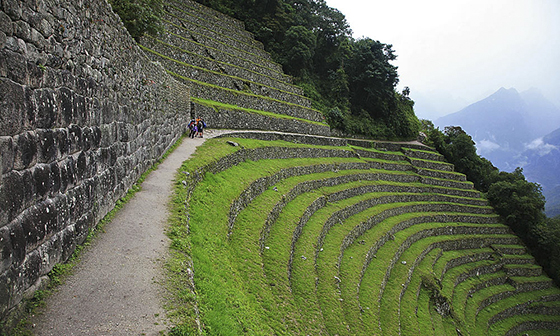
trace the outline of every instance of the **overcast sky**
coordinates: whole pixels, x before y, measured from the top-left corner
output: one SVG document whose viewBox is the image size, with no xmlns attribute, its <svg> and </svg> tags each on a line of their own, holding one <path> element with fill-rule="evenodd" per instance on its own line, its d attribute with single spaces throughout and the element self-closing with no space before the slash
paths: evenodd
<svg viewBox="0 0 560 336">
<path fill-rule="evenodd" d="M 393 64 L 399 66 L 400 88 L 410 86 L 412 98 L 416 101 L 416 113 L 421 118 L 435 119 L 439 116 L 454 112 L 495 92 L 501 87 L 515 88 L 520 92 L 535 87 L 558 106 L 560 106 L 560 0 L 325 0 L 329 6 L 339 9 L 345 16 L 356 38 L 364 36 L 392 45 L 398 58 Z"/>
</svg>

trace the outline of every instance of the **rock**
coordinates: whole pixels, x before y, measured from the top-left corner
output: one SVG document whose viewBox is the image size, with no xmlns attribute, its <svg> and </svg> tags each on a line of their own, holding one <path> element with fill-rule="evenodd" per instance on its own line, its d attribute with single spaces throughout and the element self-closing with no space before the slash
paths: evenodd
<svg viewBox="0 0 560 336">
<path fill-rule="evenodd" d="M 228 144 L 235 147 L 238 147 L 239 145 L 238 143 L 231 141 L 227 141 Z"/>
</svg>

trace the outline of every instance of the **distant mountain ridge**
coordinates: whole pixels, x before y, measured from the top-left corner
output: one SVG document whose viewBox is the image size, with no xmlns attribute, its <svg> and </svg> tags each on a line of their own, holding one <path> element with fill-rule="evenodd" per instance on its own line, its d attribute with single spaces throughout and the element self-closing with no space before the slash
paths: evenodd
<svg viewBox="0 0 560 336">
<path fill-rule="evenodd" d="M 434 123 L 441 128 L 448 126 L 460 126 L 473 137 L 480 155 L 488 159 L 497 167 L 502 170 L 511 171 L 518 167 L 523 167 L 526 178 L 530 181 L 539 183 L 543 188 L 543 193 L 547 200 L 547 215 L 552 216 L 560 214 L 560 147 L 560 109 L 548 100 L 536 89 L 531 89 L 520 93 L 514 88 L 509 89 L 501 88 L 494 94 L 459 111 L 437 119 Z"/>
<path fill-rule="evenodd" d="M 459 111 L 437 119 L 434 123 L 441 128 L 448 126 L 460 126 L 473 137 L 480 155 L 485 157 L 502 170 L 511 171 L 524 164 L 520 154 L 524 152 L 532 142 L 560 127 L 560 109 L 550 102 L 536 89 L 531 89 L 520 93 L 514 88 L 506 89 L 502 87 L 489 97 L 472 104 Z"/>
</svg>

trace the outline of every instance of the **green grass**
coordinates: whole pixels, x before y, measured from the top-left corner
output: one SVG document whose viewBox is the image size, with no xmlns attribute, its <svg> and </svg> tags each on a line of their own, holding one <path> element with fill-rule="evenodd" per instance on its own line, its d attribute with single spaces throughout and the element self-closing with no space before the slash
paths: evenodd
<svg viewBox="0 0 560 336">
<path fill-rule="evenodd" d="M 524 322 L 532 322 L 539 321 L 554 322 L 560 325 L 560 316 L 553 316 L 530 314 L 525 315 L 512 317 L 501 321 L 495 324 L 489 329 L 488 334 L 491 335 L 503 335 L 507 333 L 511 329 L 515 326 Z M 536 333 L 530 330 L 528 333 L 530 335 L 535 335 Z M 552 335 L 558 335 L 558 330 L 555 330 L 556 334 Z"/>
<path fill-rule="evenodd" d="M 512 308 L 518 305 L 528 303 L 532 301 L 536 301 L 535 304 L 538 305 L 543 304 L 537 301 L 548 296 L 559 295 L 560 291 L 556 288 L 552 288 L 545 290 L 528 292 L 526 293 L 519 293 L 503 299 L 499 302 L 488 306 L 481 310 L 477 316 L 476 321 L 476 330 L 480 332 L 487 332 L 487 328 L 493 326 L 489 325 L 489 320 L 495 315 L 509 308 Z"/>
<path fill-rule="evenodd" d="M 180 75 L 169 70 L 165 71 L 174 77 L 206 87 L 211 87 L 217 89 L 226 91 L 236 95 L 242 95 L 249 96 L 265 100 L 272 101 L 282 104 L 294 106 L 306 110 L 308 110 L 320 113 L 320 111 L 292 103 L 279 100 L 268 97 L 253 94 L 218 86 L 200 81 Z M 202 105 L 206 105 L 212 107 L 227 107 L 230 109 L 250 112 L 280 118 L 301 121 L 319 125 L 328 125 L 325 123 L 319 122 L 291 116 L 264 111 L 238 107 L 237 106 L 223 103 L 217 103 L 213 101 L 197 97 L 191 97 L 191 100 L 197 99 Z"/>
<path fill-rule="evenodd" d="M 169 267 L 174 286 L 174 306 L 169 309 L 177 329 L 198 335 L 197 321 L 201 322 L 201 334 L 238 335 L 300 334 L 305 335 L 333 334 L 344 335 L 448 334 L 459 328 L 473 335 L 472 330 L 478 331 L 475 321 L 479 304 L 486 298 L 515 288 L 508 285 L 492 286 L 472 292 L 474 287 L 491 279 L 487 274 L 469 278 L 457 284 L 455 278 L 479 265 L 490 264 L 497 261 L 483 261 L 461 265 L 448 270 L 442 280 L 440 292 L 453 303 L 453 315 L 444 318 L 435 311 L 432 292 L 422 284 L 425 276 L 436 279 L 447 263 L 470 253 L 493 253 L 491 249 L 455 251 L 441 251 L 436 247 L 443 242 L 462 239 L 481 240 L 487 247 L 490 242 L 509 242 L 514 237 L 508 234 L 452 234 L 444 231 L 439 235 L 418 240 L 406 249 L 400 247 L 405 241 L 425 230 L 450 227 L 504 227 L 500 224 L 449 223 L 455 215 L 466 215 L 476 221 L 491 222 L 496 215 L 476 215 L 471 212 L 489 208 L 484 206 L 458 205 L 475 199 L 448 195 L 449 202 L 428 201 L 436 189 L 444 193 L 449 190 L 415 182 L 399 183 L 365 178 L 369 176 L 381 179 L 397 175 L 417 176 L 409 171 L 392 172 L 376 169 L 335 170 L 288 177 L 270 186 L 239 208 L 231 233 L 228 224 L 231 205 L 256 179 L 275 174 L 290 167 L 369 161 L 362 158 L 330 158 L 245 161 L 217 174 L 207 173 L 196 186 L 190 200 L 181 179 L 188 175 L 181 172 L 177 181 L 173 221 L 169 232 L 175 252 Z M 334 148 L 329 146 L 312 146 L 276 141 L 272 142 L 248 139 L 233 139 L 240 147 L 227 146 L 226 138 L 207 141 L 179 171 L 190 172 L 187 184 L 195 182 L 192 178 L 196 171 L 244 148 L 248 150 L 264 147 L 306 148 Z M 372 192 L 328 202 L 340 192 L 364 186 L 379 186 L 378 192 Z M 326 226 L 333 215 L 342 213 L 362 202 L 374 204 L 351 216 L 343 214 L 341 223 Z M 453 205 L 459 212 L 412 212 L 416 205 L 428 207 L 441 204 Z M 374 252 L 377 256 L 368 264 L 368 252 L 384 235 L 391 238 Z M 274 206 L 281 206 L 277 220 L 268 224 L 267 219 Z M 189 281 L 185 267 L 194 270 L 195 288 L 188 288 Z M 399 224 L 417 218 L 425 218 L 425 222 L 406 227 Z M 448 221 L 432 223 L 430 215 L 447 215 Z M 366 179 L 343 183 L 338 177 L 347 175 Z M 381 192 L 386 185 L 401 188 L 400 192 Z M 356 228 L 364 225 L 368 229 L 360 235 L 354 235 Z M 308 190 L 297 189 L 308 182 L 315 186 Z M 322 205 L 311 213 L 310 206 L 320 201 Z M 400 197 L 413 197 L 407 202 L 397 202 Z M 395 210 L 400 211 L 385 218 L 383 214 Z M 510 306 L 505 300 L 503 306 L 496 304 L 502 310 Z M 306 222 L 300 222 L 306 214 L 310 216 Z M 353 150 L 347 146 L 335 150 Z"/>
</svg>

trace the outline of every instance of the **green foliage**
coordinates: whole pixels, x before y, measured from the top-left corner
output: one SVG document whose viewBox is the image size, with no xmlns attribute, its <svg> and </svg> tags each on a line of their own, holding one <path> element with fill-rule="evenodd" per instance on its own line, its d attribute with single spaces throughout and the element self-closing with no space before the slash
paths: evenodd
<svg viewBox="0 0 560 336">
<path fill-rule="evenodd" d="M 137 39 L 147 33 L 154 34 L 160 30 L 160 19 L 163 13 L 162 0 L 109 0 L 114 12 L 118 14 L 129 32 L 133 38 Z"/>
<path fill-rule="evenodd" d="M 528 237 L 533 229 L 537 227 L 545 219 L 544 212 L 544 207 L 545 201 L 543 196 L 541 187 L 537 184 L 526 181 L 521 168 L 517 168 L 513 173 L 500 172 L 495 180 L 490 186 L 488 192 L 488 198 L 490 202 L 495 208 L 498 213 L 513 230 L 522 237 Z"/>
<path fill-rule="evenodd" d="M 394 88 L 398 82 L 397 68 L 389 63 L 389 62 L 397 58 L 391 46 L 368 38 L 364 38 L 356 41 L 352 46 L 350 57 L 346 61 L 345 69 L 349 77 L 350 99 L 352 106 L 352 114 L 359 114 L 364 110 L 373 118 L 389 117 L 390 112 L 394 110 L 395 106 Z"/>
<path fill-rule="evenodd" d="M 328 6 L 324 0 L 300 0 L 296 1 L 276 0 L 255 1 L 251 0 L 236 1 L 230 0 L 196 0 L 203 4 L 244 21 L 248 30 L 254 33 L 256 38 L 261 41 L 276 61 L 283 65 L 286 72 L 295 77 L 295 82 L 303 88 L 306 95 L 314 100 L 314 107 L 322 111 L 331 127 L 336 128 L 347 134 L 358 134 L 380 139 L 415 139 L 418 134 L 418 122 L 413 110 L 413 103 L 408 97 L 409 89 L 403 96 L 395 91 L 398 80 L 397 68 L 390 63 L 397 58 L 391 46 L 369 38 L 356 40 L 351 37 L 351 31 L 344 15 L 337 10 Z"/>
<path fill-rule="evenodd" d="M 303 71 L 311 66 L 315 50 L 316 38 L 312 31 L 303 26 L 291 26 L 286 32 L 286 39 L 284 40 L 285 56 L 286 58 L 284 64 L 286 64 L 285 68 L 289 73 L 298 74 L 300 78 Z"/>
<path fill-rule="evenodd" d="M 431 122 L 423 121 L 423 130 L 428 137 L 429 144 L 433 146 L 445 157 L 447 161 L 454 164 L 457 171 L 465 174 L 470 181 L 472 181 L 477 189 L 483 192 L 487 192 L 490 185 L 499 171 L 487 160 L 479 156 L 476 152 L 475 144 L 471 137 L 459 127 L 446 127 L 444 133 L 434 127 Z"/>
</svg>

